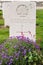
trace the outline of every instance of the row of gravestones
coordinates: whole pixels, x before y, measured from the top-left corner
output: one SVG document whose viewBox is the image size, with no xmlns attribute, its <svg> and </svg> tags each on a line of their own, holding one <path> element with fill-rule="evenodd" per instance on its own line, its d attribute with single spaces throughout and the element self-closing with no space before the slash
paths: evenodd
<svg viewBox="0 0 43 65">
<path fill-rule="evenodd" d="M 7 24 L 10 28 L 9 29 L 9 36 L 22 36 L 22 35 L 26 37 L 29 37 L 30 39 L 35 41 L 36 29 L 36 2 L 33 2 L 29 1 L 31 2 L 27 1 L 12 1 L 10 2 L 3 2 L 2 8 L 3 12 L 3 16 L 5 23 L 5 27 Z"/>
</svg>

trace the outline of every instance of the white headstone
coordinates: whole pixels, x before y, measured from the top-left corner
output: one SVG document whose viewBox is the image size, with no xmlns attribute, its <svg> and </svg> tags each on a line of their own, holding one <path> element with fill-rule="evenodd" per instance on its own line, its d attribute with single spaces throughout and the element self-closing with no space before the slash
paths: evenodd
<svg viewBox="0 0 43 65">
<path fill-rule="evenodd" d="M 15 2 L 11 1 L 13 2 L 4 2 L 3 5 L 3 9 L 2 7 L 3 11 L 3 16 L 5 20 L 5 25 L 9 25 L 10 29 L 9 32 L 11 37 L 12 36 L 20 36 L 24 35 L 25 37 L 29 37 L 30 39 L 35 40 L 34 36 L 36 35 L 36 3 L 34 2 L 29 1 L 31 2 L 28 1 L 13 1 Z"/>
</svg>

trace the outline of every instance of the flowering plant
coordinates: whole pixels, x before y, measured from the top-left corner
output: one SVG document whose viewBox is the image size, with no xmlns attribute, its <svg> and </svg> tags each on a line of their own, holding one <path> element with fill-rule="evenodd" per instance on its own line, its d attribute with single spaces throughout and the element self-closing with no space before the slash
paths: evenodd
<svg viewBox="0 0 43 65">
<path fill-rule="evenodd" d="M 15 39 L 14 37 L 12 38 L 13 37 L 10 38 L 0 45 L 0 65 L 43 65 L 43 56 L 40 50 L 40 47 L 35 43 L 37 42 L 34 42 L 28 38 L 20 36 L 17 36 Z"/>
</svg>

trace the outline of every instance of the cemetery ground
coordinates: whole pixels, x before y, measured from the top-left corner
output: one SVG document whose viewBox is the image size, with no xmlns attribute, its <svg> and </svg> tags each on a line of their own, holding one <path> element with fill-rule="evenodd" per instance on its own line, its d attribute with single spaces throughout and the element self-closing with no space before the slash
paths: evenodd
<svg viewBox="0 0 43 65">
<path fill-rule="evenodd" d="M 20 40 L 18 41 L 18 39 L 13 39 L 11 38 L 11 40 L 7 38 L 9 37 L 9 28 L 8 27 L 4 27 L 4 20 L 2 16 L 2 11 L 0 11 L 0 65 L 43 65 L 43 49 L 42 48 L 43 48 L 43 10 L 37 10 L 37 13 L 36 14 L 38 15 L 36 16 L 36 40 L 37 40 L 37 44 L 34 45 L 32 44 L 33 42 L 31 42 L 30 41 L 28 42 L 28 40 L 26 39 L 24 41 Z M 41 46 L 41 52 L 40 52 L 40 47 L 37 44 L 39 44 Z M 16 44 L 18 44 L 16 45 Z M 7 40 L 6 39 L 7 39 Z M 6 41 L 5 40 L 6 40 Z M 5 42 L 4 41 L 5 41 Z M 22 44 L 21 44 L 22 43 Z"/>
</svg>

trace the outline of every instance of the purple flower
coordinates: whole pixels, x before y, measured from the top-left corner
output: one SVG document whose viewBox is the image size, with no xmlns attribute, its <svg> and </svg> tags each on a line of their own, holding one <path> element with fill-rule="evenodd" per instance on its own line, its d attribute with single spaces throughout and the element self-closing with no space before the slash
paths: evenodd
<svg viewBox="0 0 43 65">
<path fill-rule="evenodd" d="M 13 59 L 11 58 L 9 62 L 9 65 L 13 63 Z"/>
<path fill-rule="evenodd" d="M 2 58 L 6 58 L 7 59 L 8 58 L 7 54 L 3 53 L 2 54 Z"/>
<path fill-rule="evenodd" d="M 40 48 L 37 44 L 36 47 L 37 49 L 41 49 Z"/>
<path fill-rule="evenodd" d="M 10 56 L 9 59 L 8 63 L 7 61 L 6 63 L 7 65 L 11 65 L 13 62 L 13 56 Z"/>
<path fill-rule="evenodd" d="M 16 35 L 17 39 L 22 40 L 22 36 L 17 36 Z"/>
<path fill-rule="evenodd" d="M 11 58 L 10 61 L 11 62 L 14 60 Z"/>
<path fill-rule="evenodd" d="M 0 51 L 3 47 L 3 45 L 0 45 Z"/>
<path fill-rule="evenodd" d="M 11 65 L 12 63 L 13 62 L 8 62 L 7 65 Z"/>
<path fill-rule="evenodd" d="M 20 51 L 16 52 L 15 51 L 15 56 L 17 60 L 20 54 Z"/>
<path fill-rule="evenodd" d="M 15 37 L 16 36 L 12 36 L 8 39 L 14 39 Z"/>
<path fill-rule="evenodd" d="M 32 50 L 30 49 L 27 51 L 30 52 Z"/>
<path fill-rule="evenodd" d="M 17 45 L 15 45 L 14 48 L 17 48 Z"/>
<path fill-rule="evenodd" d="M 11 65 L 11 63 L 7 64 L 10 65 Z"/>
<path fill-rule="evenodd" d="M 9 56 L 9 59 L 13 59 L 13 56 Z"/>
<path fill-rule="evenodd" d="M 24 49 L 23 54 L 24 57 L 26 54 L 26 49 Z"/>
<path fill-rule="evenodd" d="M 20 50 L 21 52 L 24 51 L 24 47 L 22 46 L 20 46 Z"/>
<path fill-rule="evenodd" d="M 0 65 L 2 64 L 2 60 L 0 60 Z"/>
<path fill-rule="evenodd" d="M 33 41 L 33 44 L 36 44 L 36 41 Z"/>
<path fill-rule="evenodd" d="M 39 45 L 35 44 L 35 48 L 38 49 L 40 49 Z"/>
</svg>

